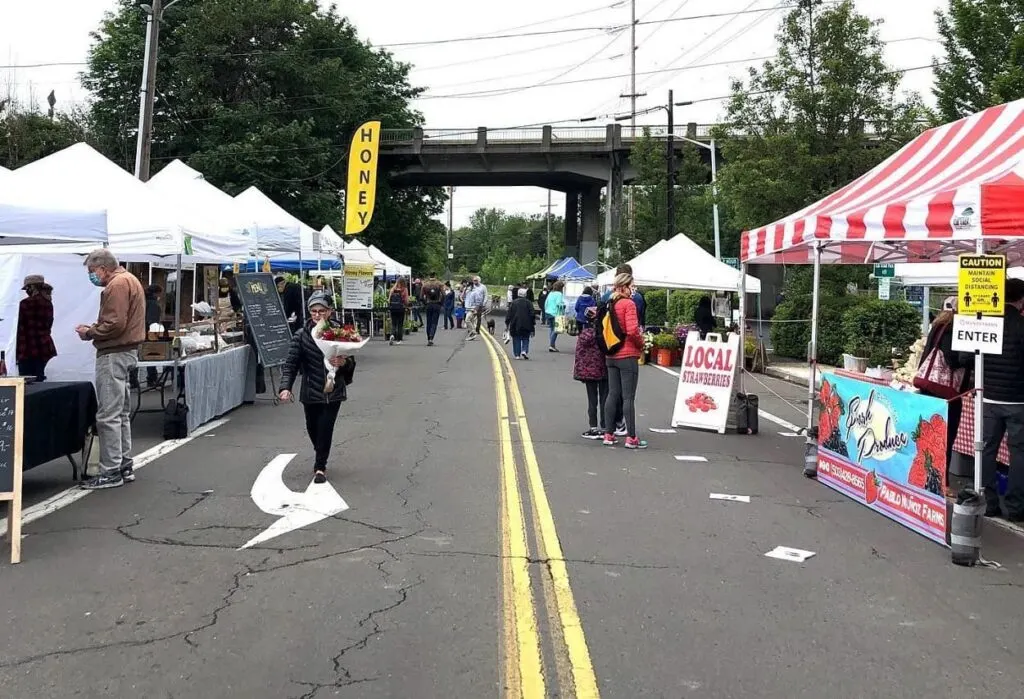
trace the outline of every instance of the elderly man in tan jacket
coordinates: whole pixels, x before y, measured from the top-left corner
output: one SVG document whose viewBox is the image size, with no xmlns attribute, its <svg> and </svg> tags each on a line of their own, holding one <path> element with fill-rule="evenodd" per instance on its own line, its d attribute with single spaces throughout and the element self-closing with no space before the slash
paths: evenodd
<svg viewBox="0 0 1024 699">
<path fill-rule="evenodd" d="M 82 484 L 82 488 L 94 490 L 119 487 L 134 480 L 131 437 L 129 376 L 138 363 L 138 348 L 145 338 L 145 295 L 140 281 L 121 266 L 115 256 L 107 249 L 98 249 L 87 256 L 85 263 L 92 283 L 103 288 L 97 321 L 90 325 L 80 325 L 75 329 L 82 340 L 93 342 L 97 352 L 95 376 L 98 407 L 96 419 L 100 448 L 99 474 Z"/>
</svg>

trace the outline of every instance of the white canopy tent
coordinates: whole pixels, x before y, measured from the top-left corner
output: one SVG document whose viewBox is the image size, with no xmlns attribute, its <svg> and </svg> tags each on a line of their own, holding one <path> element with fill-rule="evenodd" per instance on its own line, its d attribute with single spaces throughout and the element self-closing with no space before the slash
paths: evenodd
<svg viewBox="0 0 1024 699">
<path fill-rule="evenodd" d="M 656 244 L 628 262 L 635 272 L 638 267 L 653 259 L 657 252 L 667 241 L 661 239 Z M 613 285 L 616 274 L 615 268 L 611 268 L 598 275 L 595 282 L 598 287 L 609 287 Z"/>
<path fill-rule="evenodd" d="M 195 257 L 199 261 L 220 262 L 245 260 L 255 253 L 255 224 L 236 200 L 205 180 L 203 175 L 179 160 L 175 160 L 154 176 L 146 185 L 177 212 L 185 230 L 192 231 L 200 230 L 207 231 L 205 235 L 192 237 L 192 255 L 184 258 Z"/>
<path fill-rule="evenodd" d="M 743 275 L 740 271 L 719 260 L 681 233 L 668 240 L 662 241 L 629 262 L 636 286 L 643 287 L 739 292 Z M 756 278 L 746 275 L 746 293 L 760 294 L 761 289 L 760 281 Z M 614 270 L 609 270 L 598 277 L 598 284 L 609 286 L 615 275 Z"/>
<path fill-rule="evenodd" d="M 185 231 L 172 207 L 163 201 L 143 183 L 87 145 L 80 143 L 17 169 L 5 182 L 2 196 L 5 201 L 33 202 L 45 197 L 67 207 L 86 210 L 101 208 L 107 210 L 107 235 L 109 246 L 116 255 L 128 259 L 138 255 L 166 256 L 184 253 L 186 233 L 199 237 L 205 235 L 205 231 Z M 63 252 L 88 252 L 89 246 L 77 246 L 77 249 L 60 248 Z"/>
<path fill-rule="evenodd" d="M 242 205 L 255 222 L 256 232 L 256 247 L 261 255 L 265 254 L 272 259 L 286 259 L 315 260 L 318 252 L 314 241 L 319 237 L 318 232 L 292 215 L 272 200 L 253 185 L 235 197 L 236 202 Z"/>
<path fill-rule="evenodd" d="M 378 276 L 386 273 L 386 269 L 385 264 L 371 255 L 369 249 L 363 244 L 358 241 L 353 240 L 343 244 L 343 248 L 341 254 L 345 264 L 372 264 L 374 267 L 374 275 Z"/>
<path fill-rule="evenodd" d="M 335 257 L 340 254 L 344 246 L 341 236 L 329 225 L 325 225 L 319 234 L 319 247 L 321 254 Z"/>
<path fill-rule="evenodd" d="M 370 245 L 368 249 L 371 256 L 383 264 L 385 268 L 385 275 L 388 277 L 411 277 L 411 267 L 403 264 L 393 259 L 374 245 Z"/>
</svg>

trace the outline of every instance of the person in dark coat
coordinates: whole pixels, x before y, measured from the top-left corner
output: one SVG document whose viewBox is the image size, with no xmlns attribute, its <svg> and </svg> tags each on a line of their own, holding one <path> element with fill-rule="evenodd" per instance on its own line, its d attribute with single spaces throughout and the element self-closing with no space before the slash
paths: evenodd
<svg viewBox="0 0 1024 699">
<path fill-rule="evenodd" d="M 306 316 L 302 307 L 302 290 L 297 283 L 287 281 L 283 276 L 275 277 L 275 283 L 282 300 L 285 314 L 293 334 L 303 326 Z"/>
<path fill-rule="evenodd" d="M 986 516 L 1002 516 L 997 487 L 997 455 L 1005 434 L 1010 458 L 1007 492 L 1003 501 L 1008 521 L 1024 522 L 1024 316 L 1024 280 L 1009 278 L 1006 282 L 1002 353 L 985 355 L 983 373 L 983 435 L 982 482 L 987 505 Z M 963 358 L 973 362 L 973 355 L 968 355 Z"/>
<path fill-rule="evenodd" d="M 609 390 L 605 355 L 597 343 L 595 325 L 597 311 L 596 307 L 592 306 L 584 311 L 584 324 L 577 339 L 574 359 L 573 378 L 585 384 L 588 400 L 588 429 L 581 434 L 584 439 L 601 440 L 606 432 L 602 407 L 606 402 Z"/>
<path fill-rule="evenodd" d="M 46 364 L 58 354 L 52 336 L 52 327 L 54 320 L 54 310 L 51 297 L 52 287 L 47 284 L 43 275 L 29 275 L 24 278 L 23 289 L 27 295 L 19 304 L 19 311 L 16 335 L 16 359 L 19 376 L 35 376 L 38 381 L 45 381 Z"/>
<path fill-rule="evenodd" d="M 533 303 L 528 300 L 525 289 L 521 288 L 517 292 L 517 297 L 510 306 L 506 319 L 506 326 L 512 339 L 513 355 L 515 359 L 528 360 L 530 339 L 535 333 L 535 319 Z"/>
<path fill-rule="evenodd" d="M 452 282 L 449 280 L 444 283 L 443 310 L 444 326 L 444 330 L 455 329 L 456 325 L 454 317 L 454 313 L 456 305 L 456 294 L 452 287 Z"/>
<path fill-rule="evenodd" d="M 164 291 L 159 285 L 151 284 L 145 288 L 145 316 L 146 332 L 148 333 L 152 325 L 161 323 L 162 315 L 162 311 L 160 301 L 160 296 Z M 148 385 L 152 386 L 158 383 L 158 370 L 152 366 L 147 369 L 147 381 Z"/>
<path fill-rule="evenodd" d="M 326 390 L 328 377 L 322 353 L 312 335 L 313 327 L 324 321 L 330 322 L 331 306 L 326 294 L 312 294 L 308 302 L 310 320 L 293 336 L 288 356 L 282 369 L 281 386 L 279 397 L 282 404 L 293 400 L 292 389 L 299 374 L 304 375 L 298 400 L 303 404 L 307 433 L 314 449 L 314 483 L 326 483 L 327 464 L 333 439 L 333 433 L 341 402 L 347 400 L 346 386 L 351 383 L 355 368 L 355 359 L 351 357 L 336 357 L 329 362 L 338 369 L 339 380 L 331 391 Z"/>
<path fill-rule="evenodd" d="M 714 330 L 715 326 L 715 319 L 712 310 L 711 297 L 705 296 L 699 300 L 698 305 L 695 311 L 694 321 L 697 326 L 700 333 L 700 338 L 705 339 L 708 333 Z"/>
</svg>

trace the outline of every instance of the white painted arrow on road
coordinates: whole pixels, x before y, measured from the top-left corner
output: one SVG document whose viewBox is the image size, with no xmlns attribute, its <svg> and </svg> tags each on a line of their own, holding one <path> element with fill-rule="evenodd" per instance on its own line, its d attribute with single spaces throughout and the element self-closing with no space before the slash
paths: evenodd
<svg viewBox="0 0 1024 699">
<path fill-rule="evenodd" d="M 297 493 L 289 489 L 283 482 L 283 472 L 297 454 L 279 454 L 262 469 L 251 490 L 251 496 L 255 504 L 265 513 L 282 518 L 238 549 L 243 550 L 281 535 L 310 525 L 349 509 L 348 505 L 330 483 L 318 484 L 311 482 L 304 493 Z"/>
</svg>

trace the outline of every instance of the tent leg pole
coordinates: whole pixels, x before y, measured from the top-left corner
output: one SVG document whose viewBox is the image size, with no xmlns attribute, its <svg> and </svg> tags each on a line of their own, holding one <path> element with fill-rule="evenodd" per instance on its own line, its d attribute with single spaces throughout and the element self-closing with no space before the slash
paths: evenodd
<svg viewBox="0 0 1024 699">
<path fill-rule="evenodd" d="M 982 438 L 983 432 L 983 412 L 984 406 L 983 399 L 984 355 L 978 351 L 975 356 L 975 386 L 976 390 L 974 396 L 975 405 L 974 422 L 974 490 L 981 495 L 983 486 L 982 479 L 982 464 L 984 443 Z M 976 242 L 976 254 L 985 254 L 984 241 L 979 238 Z"/>
<path fill-rule="evenodd" d="M 746 282 L 747 264 L 743 263 L 740 268 L 741 276 L 739 287 L 739 370 L 738 393 L 745 393 L 745 344 L 746 334 L 745 327 L 746 305 Z"/>
<path fill-rule="evenodd" d="M 808 350 L 809 373 L 808 394 L 808 407 L 807 428 L 808 440 L 812 440 L 812 434 L 814 423 L 814 411 L 817 365 L 817 344 L 819 323 L 820 280 L 821 258 L 821 242 L 816 242 L 814 247 L 813 276 L 813 286 L 810 340 Z"/>
<path fill-rule="evenodd" d="M 152 262 L 148 263 L 148 285 L 152 285 L 153 283 L 153 267 Z"/>
<path fill-rule="evenodd" d="M 930 314 L 930 287 L 924 285 L 922 296 L 922 334 L 925 335 L 929 332 L 930 324 L 929 318 Z"/>
</svg>

